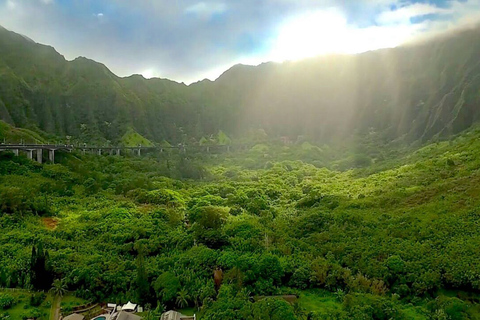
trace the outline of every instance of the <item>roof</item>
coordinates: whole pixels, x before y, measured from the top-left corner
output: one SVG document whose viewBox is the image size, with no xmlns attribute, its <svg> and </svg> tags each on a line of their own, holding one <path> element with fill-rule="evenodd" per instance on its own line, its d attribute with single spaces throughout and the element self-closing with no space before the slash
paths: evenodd
<svg viewBox="0 0 480 320">
<path fill-rule="evenodd" d="M 63 320 L 83 320 L 84 318 L 84 316 L 80 314 L 74 313 L 70 315 L 63 318 Z"/>
<path fill-rule="evenodd" d="M 190 319 L 194 319 L 194 317 L 184 315 L 178 312 L 171 310 L 170 311 L 163 313 L 160 319 L 161 320 L 177 320 Z"/>
<path fill-rule="evenodd" d="M 143 319 L 139 316 L 129 313 L 122 311 L 118 314 L 118 316 L 116 320 L 140 320 Z"/>
<path fill-rule="evenodd" d="M 137 305 L 132 303 L 129 301 L 128 303 L 122 306 L 122 310 L 132 310 L 132 311 L 136 309 Z"/>
</svg>

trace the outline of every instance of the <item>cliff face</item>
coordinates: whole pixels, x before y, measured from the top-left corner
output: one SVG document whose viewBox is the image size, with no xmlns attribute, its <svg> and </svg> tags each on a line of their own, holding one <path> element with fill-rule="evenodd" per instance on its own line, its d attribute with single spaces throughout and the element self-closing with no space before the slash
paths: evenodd
<svg viewBox="0 0 480 320">
<path fill-rule="evenodd" d="M 204 81 L 188 86 L 164 79 L 145 79 L 140 76 L 118 78 L 102 64 L 83 58 L 68 62 L 52 48 L 35 43 L 18 34 L 0 28 L 0 119 L 19 127 L 37 127 L 41 130 L 59 135 L 69 135 L 85 139 L 99 139 L 117 140 L 130 128 L 155 141 L 168 140 L 174 142 L 187 138 L 197 138 L 221 131 L 240 137 L 251 129 L 263 129 L 271 137 L 288 136 L 294 139 L 301 135 L 317 141 L 326 141 L 369 132 L 378 132 L 386 141 L 401 138 L 411 141 L 429 139 L 436 135 L 447 135 L 467 128 L 480 118 L 480 44 L 479 29 L 466 30 L 453 35 L 441 37 L 419 45 L 371 52 L 353 56 L 330 56 L 280 64 L 269 63 L 254 67 L 238 65 L 231 68 L 215 81 Z"/>
</svg>

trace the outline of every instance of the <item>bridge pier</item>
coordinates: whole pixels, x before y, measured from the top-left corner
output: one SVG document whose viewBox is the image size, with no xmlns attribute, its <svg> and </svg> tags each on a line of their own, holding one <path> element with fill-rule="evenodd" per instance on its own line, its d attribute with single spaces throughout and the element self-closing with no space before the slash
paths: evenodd
<svg viewBox="0 0 480 320">
<path fill-rule="evenodd" d="M 27 158 L 30 160 L 33 160 L 33 150 L 29 149 L 30 150 L 25 150 L 27 154 Z"/>
<path fill-rule="evenodd" d="M 137 155 L 140 156 L 141 156 L 141 149 L 137 149 Z"/>
<path fill-rule="evenodd" d="M 116 155 L 119 156 L 121 155 L 121 149 L 117 149 L 117 151 Z"/>
<path fill-rule="evenodd" d="M 19 149 L 14 149 L 12 150 L 15 156 L 19 156 Z"/>
<path fill-rule="evenodd" d="M 49 154 L 49 161 L 52 163 L 54 163 L 55 157 L 55 151 L 54 149 L 50 149 L 48 150 Z"/>
<path fill-rule="evenodd" d="M 102 149 L 98 149 L 98 154 L 99 156 L 102 155 Z"/>
<path fill-rule="evenodd" d="M 42 162 L 43 150 L 41 149 L 36 149 L 36 159 L 38 163 L 42 164 Z"/>
</svg>

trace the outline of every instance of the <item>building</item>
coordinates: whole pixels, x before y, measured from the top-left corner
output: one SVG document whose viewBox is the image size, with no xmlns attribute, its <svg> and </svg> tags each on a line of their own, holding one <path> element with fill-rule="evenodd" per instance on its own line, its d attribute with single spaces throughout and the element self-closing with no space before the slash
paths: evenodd
<svg viewBox="0 0 480 320">
<path fill-rule="evenodd" d="M 140 320 L 143 318 L 141 317 L 128 312 L 122 311 L 121 311 L 116 318 L 116 320 Z"/>
<path fill-rule="evenodd" d="M 196 320 L 196 316 L 195 315 L 191 316 L 187 316 L 175 311 L 171 310 L 162 314 L 160 320 Z"/>
<path fill-rule="evenodd" d="M 74 313 L 72 314 L 67 316 L 62 319 L 65 320 L 83 320 L 84 318 L 84 316 L 80 314 Z"/>
</svg>

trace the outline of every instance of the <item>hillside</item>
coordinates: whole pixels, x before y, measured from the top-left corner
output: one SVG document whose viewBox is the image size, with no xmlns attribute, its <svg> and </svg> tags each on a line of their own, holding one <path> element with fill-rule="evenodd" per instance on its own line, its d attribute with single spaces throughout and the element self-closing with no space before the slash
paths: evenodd
<svg viewBox="0 0 480 320">
<path fill-rule="evenodd" d="M 271 140 L 285 135 L 295 142 L 300 135 L 319 143 L 330 143 L 354 136 L 376 135 L 380 141 L 387 142 L 398 139 L 409 142 L 422 141 L 459 132 L 467 128 L 479 119 L 480 87 L 480 42 L 477 29 L 460 31 L 453 35 L 445 35 L 422 44 L 372 52 L 351 56 L 329 56 L 279 64 L 268 63 L 255 67 L 238 65 L 231 68 L 215 81 L 203 81 L 188 86 L 164 79 L 145 79 L 138 75 L 122 78 L 116 76 L 100 63 L 84 58 L 67 61 L 51 47 L 35 43 L 18 34 L 0 28 L 0 119 L 17 127 L 36 128 L 61 137 L 68 135 L 79 141 L 119 141 L 130 127 L 149 140 L 171 142 L 194 141 L 221 131 L 238 139 L 253 129 L 263 129 Z"/>
<path fill-rule="evenodd" d="M 87 301 L 135 301 L 143 304 L 160 302 L 158 308 L 194 307 L 200 319 L 304 319 L 308 313 L 311 319 L 478 319 L 480 313 L 479 206 L 480 129 L 469 130 L 447 142 L 435 143 L 369 167 L 342 172 L 316 167 L 301 160 L 306 154 L 301 146 L 282 147 L 266 146 L 219 157 L 205 157 L 200 154 L 189 154 L 185 157 L 165 153 L 151 157 L 124 157 L 71 154 L 65 156 L 61 164 L 38 164 L 23 157 L 0 154 L 0 191 L 2 232 L 0 236 L 0 287 L 48 289 L 52 279 L 60 279 L 68 289 Z M 9 291 L 0 292 L 2 303 L 10 301 L 11 308 L 0 305 L 0 314 L 20 311 L 29 316 L 45 309 L 48 298 L 37 308 L 17 298 Z M 280 294 L 298 294 L 298 305 L 292 306 L 280 299 L 258 297 Z M 32 265 L 32 248 L 41 246 L 46 254 L 42 265 Z M 217 294 L 212 275 L 216 267 L 224 271 L 223 283 Z M 290 156 L 296 160 L 282 160 L 283 156 Z"/>
</svg>

